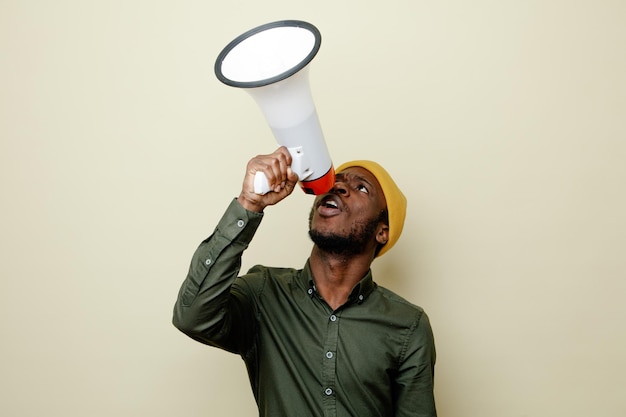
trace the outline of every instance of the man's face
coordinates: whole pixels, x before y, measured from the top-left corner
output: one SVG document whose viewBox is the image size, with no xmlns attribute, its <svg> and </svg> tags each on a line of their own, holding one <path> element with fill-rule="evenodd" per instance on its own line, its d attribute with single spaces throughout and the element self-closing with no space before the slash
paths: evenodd
<svg viewBox="0 0 626 417">
<path fill-rule="evenodd" d="M 351 167 L 337 174 L 336 183 L 329 193 L 316 197 L 311 211 L 309 221 L 309 235 L 316 245 L 322 249 L 337 254 L 354 254 L 364 252 L 369 246 L 374 247 L 383 242 L 377 241 L 377 235 L 383 225 L 383 214 L 386 208 L 386 202 L 380 185 L 372 173 L 363 168 L 357 167 Z"/>
</svg>

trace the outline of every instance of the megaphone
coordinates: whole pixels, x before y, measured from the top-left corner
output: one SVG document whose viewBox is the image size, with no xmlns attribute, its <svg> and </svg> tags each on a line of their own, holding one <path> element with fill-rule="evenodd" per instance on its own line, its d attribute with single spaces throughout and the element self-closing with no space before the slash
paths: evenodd
<svg viewBox="0 0 626 417">
<path fill-rule="evenodd" d="M 292 157 L 292 169 L 298 176 L 301 187 L 305 193 L 318 195 L 328 192 L 335 183 L 335 171 L 324 138 L 315 106 L 311 94 L 308 78 L 308 65 L 320 49 L 321 37 L 319 30 L 310 23 L 294 20 L 285 20 L 262 25 L 246 32 L 233 40 L 219 54 L 215 63 L 215 74 L 220 81 L 229 86 L 244 88 L 254 99 L 262 111 L 278 144 L 287 147 Z M 270 191 L 268 182 L 263 172 L 258 172 L 255 177 L 255 193 L 264 194 Z"/>
</svg>

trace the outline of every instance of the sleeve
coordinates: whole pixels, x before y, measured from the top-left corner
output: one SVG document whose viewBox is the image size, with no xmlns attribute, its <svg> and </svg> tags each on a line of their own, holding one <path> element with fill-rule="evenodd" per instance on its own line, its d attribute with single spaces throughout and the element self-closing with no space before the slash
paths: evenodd
<svg viewBox="0 0 626 417">
<path fill-rule="evenodd" d="M 242 254 L 252 239 L 264 214 L 247 211 L 235 200 L 233 200 L 211 236 L 201 243 L 193 255 L 187 276 L 180 289 L 173 313 L 173 324 L 185 334 L 197 341 L 239 354 L 251 340 L 254 329 L 254 306 L 247 295 L 241 291 L 232 292 L 231 288 L 240 271 Z"/>
<path fill-rule="evenodd" d="M 434 371 L 436 356 L 434 339 L 428 316 L 422 311 L 417 320 L 413 330 L 408 337 L 405 351 L 399 371 L 394 382 L 395 404 L 395 417 L 437 417 L 434 395 Z"/>
</svg>

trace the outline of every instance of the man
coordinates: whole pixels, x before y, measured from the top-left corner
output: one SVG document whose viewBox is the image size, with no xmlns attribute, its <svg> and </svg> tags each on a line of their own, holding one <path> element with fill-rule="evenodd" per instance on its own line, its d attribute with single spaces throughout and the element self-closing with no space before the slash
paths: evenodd
<svg viewBox="0 0 626 417">
<path fill-rule="evenodd" d="M 292 417 L 343 416 L 365 417 L 374 416 L 436 416 L 433 389 L 435 350 L 430 324 L 424 311 L 374 283 L 370 267 L 375 258 L 384 254 L 395 244 L 402 230 L 407 200 L 387 172 L 375 162 L 355 161 L 338 167 L 336 183 L 329 193 L 316 197 L 310 215 L 310 237 L 314 243 L 309 259 L 301 270 L 255 266 L 245 275 L 238 277 L 242 253 L 246 249 L 259 225 L 266 207 L 278 203 L 292 192 L 299 178 L 290 170 L 291 156 L 283 146 L 272 154 L 253 158 L 248 164 L 241 194 L 232 202 L 211 236 L 200 245 L 193 257 L 188 275 L 181 288 L 174 311 L 174 325 L 195 340 L 241 355 L 245 362 L 260 416 Z M 274 191 L 264 195 L 253 193 L 254 174 L 258 171 L 264 172 Z"/>
</svg>

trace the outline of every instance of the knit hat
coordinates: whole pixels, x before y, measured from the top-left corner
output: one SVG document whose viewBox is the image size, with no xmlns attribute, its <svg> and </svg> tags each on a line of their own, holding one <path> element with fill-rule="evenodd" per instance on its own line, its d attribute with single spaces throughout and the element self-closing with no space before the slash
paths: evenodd
<svg viewBox="0 0 626 417">
<path fill-rule="evenodd" d="M 381 249 L 377 256 L 378 257 L 382 255 L 392 247 L 396 243 L 400 236 L 402 231 L 405 219 L 407 202 L 406 198 L 387 171 L 382 166 L 375 162 L 366 160 L 354 160 L 340 165 L 336 170 L 338 173 L 350 167 L 360 167 L 365 169 L 374 175 L 381 186 L 387 204 L 389 228 L 389 236 L 388 241 Z"/>
</svg>

